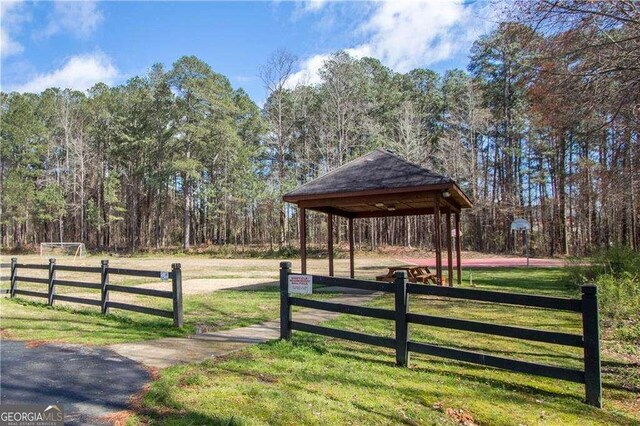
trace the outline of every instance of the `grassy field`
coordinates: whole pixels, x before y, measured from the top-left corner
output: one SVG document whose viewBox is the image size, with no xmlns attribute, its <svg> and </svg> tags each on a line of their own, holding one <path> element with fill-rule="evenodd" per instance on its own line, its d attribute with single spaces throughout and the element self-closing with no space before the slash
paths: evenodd
<svg viewBox="0 0 640 426">
<path fill-rule="evenodd" d="M 611 350 L 615 342 L 603 340 L 604 410 L 593 409 L 582 402 L 584 391 L 583 385 L 498 370 L 412 353 L 410 369 L 395 367 L 393 351 L 295 332 L 291 342 L 274 342 L 254 347 L 223 360 L 170 368 L 161 372 L 160 376 L 136 408 L 137 413 L 129 423 L 174 424 L 360 424 L 481 424 L 502 425 L 525 424 L 629 424 L 640 424 L 640 373 L 637 360 Z M 581 320 L 578 314 L 531 308 L 505 306 L 429 297 L 411 296 L 410 311 L 512 325 L 579 333 Z M 410 332 L 413 339 L 459 348 L 572 368 L 581 368 L 581 349 L 412 325 Z M 562 269 L 472 270 L 474 287 L 562 296 L 577 296 Z M 324 325 L 384 336 L 393 336 L 393 322 L 342 315 Z M 391 308 L 394 300 L 388 295 L 371 301 L 370 306 Z"/>
<path fill-rule="evenodd" d="M 0 327 L 5 337 L 32 340 L 53 340 L 72 343 L 108 344 L 193 334 L 197 327 L 212 331 L 244 326 L 278 318 L 279 300 L 277 285 L 279 261 L 271 259 L 210 259 L 202 257 L 185 257 L 179 259 L 183 265 L 183 280 L 185 329 L 178 330 L 171 327 L 171 320 L 113 309 L 108 317 L 100 315 L 97 307 L 60 302 L 56 302 L 57 308 L 42 307 L 41 299 L 30 298 L 0 299 Z M 565 294 L 568 290 L 557 283 L 564 273 L 559 269 L 545 269 L 543 274 L 515 274 L 514 270 L 464 271 L 463 278 L 465 283 L 489 288 L 494 287 L 512 291 L 526 291 L 531 288 L 542 294 Z M 109 261 L 115 267 L 157 270 L 168 270 L 175 258 L 114 258 Z M 357 262 L 356 276 L 363 278 L 371 278 L 385 271 L 380 265 L 398 264 L 398 260 L 391 258 L 364 258 Z M 111 292 L 110 300 L 163 309 L 171 310 L 171 300 Z M 152 286 L 157 289 L 168 289 L 171 282 L 160 282 L 154 279 L 112 275 L 111 282 L 116 284 Z M 100 290 L 80 290 L 76 288 L 58 286 L 56 293 L 95 299 L 100 299 Z M 59 272 L 57 278 L 62 279 L 99 282 L 97 275 L 70 272 Z M 308 267 L 311 272 L 325 273 L 326 260 L 311 260 Z M 99 265 L 100 256 L 89 256 L 75 262 L 83 267 Z M 348 275 L 348 260 L 340 259 L 336 261 L 337 274 Z M 42 284 L 19 283 L 19 288 L 35 291 L 45 291 Z M 42 263 L 47 261 L 36 256 L 20 256 L 19 261 L 25 263 Z M 47 271 L 27 270 L 19 275 L 45 278 Z M 58 264 L 71 264 L 73 259 L 59 259 Z"/>
<path fill-rule="evenodd" d="M 0 324 L 4 337 L 22 340 L 55 341 L 72 343 L 95 344 L 100 345 L 188 335 L 194 333 L 197 326 L 212 330 L 228 329 L 261 322 L 278 317 L 279 293 L 274 290 L 246 291 L 225 290 L 206 295 L 186 296 L 184 300 L 185 327 L 181 329 L 174 328 L 170 319 L 156 317 L 130 312 L 117 311 L 107 316 L 100 315 L 98 308 L 49 307 L 41 303 L 18 299 L 12 300 L 0 299 Z M 137 304 L 169 309 L 171 301 L 139 297 Z"/>
<path fill-rule="evenodd" d="M 410 369 L 395 368 L 391 351 L 298 334 L 289 342 L 275 342 L 254 347 L 226 360 L 171 368 L 162 372 L 138 408 L 138 416 L 130 424 L 142 423 L 180 425 L 207 424 L 441 424 L 488 424 L 495 425 L 540 424 L 556 425 L 563 424 L 639 424 L 637 409 L 631 406 L 637 396 L 631 392 L 605 388 L 605 410 L 596 410 L 581 403 L 581 386 L 433 358 L 413 356 Z"/>
<path fill-rule="evenodd" d="M 107 258 L 111 267 L 164 271 L 169 271 L 173 262 L 182 263 L 185 329 L 179 331 L 171 327 L 171 320 L 113 309 L 108 317 L 100 316 L 97 307 L 60 302 L 55 309 L 43 307 L 41 303 L 43 299 L 27 298 L 12 300 L 0 297 L 0 328 L 5 337 L 26 340 L 52 340 L 72 343 L 109 344 L 191 334 L 199 327 L 212 331 L 243 326 L 279 318 L 279 297 L 277 290 L 280 259 L 215 259 L 204 256 L 187 256 L 129 257 L 90 255 L 83 258 L 59 257 L 57 264 L 84 266 L 100 266 L 100 259 Z M 402 263 L 391 257 L 364 257 L 355 264 L 357 277 L 370 278 L 386 271 L 384 266 Z M 111 292 L 110 300 L 163 309 L 171 309 L 171 300 Z M 157 279 L 111 275 L 110 283 L 131 286 L 145 286 L 157 289 L 169 289 L 172 284 Z M 58 286 L 56 293 L 100 300 L 100 291 Z M 57 273 L 58 279 L 92 282 L 99 282 L 99 275 L 62 271 Z M 309 259 L 310 273 L 327 273 L 327 260 Z M 19 263 L 47 264 L 47 260 L 35 255 L 18 255 Z M 349 259 L 336 259 L 336 274 L 348 275 Z M 21 270 L 19 275 L 46 279 L 48 272 L 41 270 Z M 46 287 L 41 284 L 19 283 L 20 289 L 43 292 Z M 11 256 L 0 255 L 0 264 L 9 262 Z M 0 270 L 0 276 L 9 276 L 9 270 Z M 8 282 L 2 282 L 0 288 L 8 288 Z M 299 264 L 294 261 L 294 270 L 298 270 Z"/>
<path fill-rule="evenodd" d="M 391 424 L 587 424 L 640 424 L 640 369 L 637 352 L 608 335 L 604 329 L 602 345 L 603 351 L 604 410 L 595 410 L 582 403 L 584 388 L 580 385 L 414 354 L 409 369 L 395 367 L 393 351 L 295 332 L 292 341 L 258 345 L 219 360 L 173 367 L 161 371 L 145 396 L 136 400 L 129 424 Z M 279 295 L 274 285 L 278 274 L 278 260 L 187 258 L 183 259 L 185 298 L 185 330 L 172 329 L 170 320 L 119 311 L 104 318 L 93 308 L 47 307 L 22 300 L 0 300 L 0 325 L 4 338 L 103 344 L 189 334 L 198 326 L 211 330 L 233 328 L 278 317 Z M 580 315 L 539 309 L 477 303 L 413 295 L 410 300 L 410 311 L 415 312 L 519 326 L 579 333 Z M 414 325 L 409 330 L 414 340 L 572 368 L 582 368 L 580 349 Z M 503 269 L 465 270 L 464 285 L 496 290 L 573 297 L 579 296 L 562 268 Z M 393 322 L 343 315 L 323 325 L 384 336 L 393 336 Z M 394 258 L 367 258 L 357 261 L 357 276 L 367 279 L 385 270 L 379 266 L 399 263 Z M 111 261 L 114 266 L 157 269 L 170 264 L 172 259 L 120 258 Z M 259 286 L 202 293 L 202 289 L 224 288 L 228 283 L 246 283 Z M 369 305 L 388 309 L 394 304 L 390 295 L 375 298 Z M 326 261 L 311 260 L 310 271 L 325 274 Z M 153 299 L 134 296 L 136 303 L 159 306 Z M 342 259 L 337 262 L 338 273 L 345 276 L 348 263 Z M 149 279 L 126 283 L 132 285 L 154 284 Z M 82 260 L 92 266 L 99 258 Z"/>
<path fill-rule="evenodd" d="M 184 318 L 186 326 L 181 330 L 172 328 L 172 320 L 112 309 L 110 316 L 102 316 L 97 307 L 59 302 L 52 308 L 43 305 L 40 299 L 32 298 L 0 299 L 0 328 L 4 337 L 22 340 L 52 341 L 101 345 L 194 334 L 196 327 L 210 331 L 240 327 L 279 318 L 279 296 L 277 279 L 279 272 L 279 260 L 233 259 L 210 259 L 202 257 L 187 257 L 178 259 L 183 265 Z M 149 258 L 110 258 L 111 266 L 116 267 L 155 270 L 170 270 L 170 266 L 177 258 Z M 171 300 L 111 292 L 110 300 L 163 309 L 171 310 Z M 140 278 L 112 275 L 111 283 L 136 286 L 143 285 L 159 289 L 169 289 L 171 284 L 150 278 Z M 80 290 L 75 288 L 58 286 L 57 293 L 96 299 L 100 298 L 100 290 Z M 68 272 L 60 272 L 56 278 L 94 282 L 99 282 L 97 275 Z M 100 256 L 89 256 L 75 262 L 80 266 L 99 266 Z M 19 256 L 20 263 L 43 263 L 47 260 L 36 256 Z M 41 284 L 19 283 L 19 288 L 43 292 L 46 287 Z M 47 277 L 47 271 L 29 270 L 20 273 L 32 277 Z M 339 269 L 345 274 L 349 261 L 338 261 Z M 312 264 L 320 271 L 326 262 L 318 261 Z M 71 264 L 73 259 L 59 259 L 58 264 Z M 313 296 L 320 298 L 332 297 L 331 294 Z M 363 268 L 371 267 L 369 263 L 363 261 Z M 359 273 L 368 274 L 368 269 L 361 269 Z M 9 275 L 5 269 L 0 275 Z M 5 256 L 0 262 L 9 261 Z M 8 287 L 8 283 L 3 283 L 1 287 Z"/>
</svg>

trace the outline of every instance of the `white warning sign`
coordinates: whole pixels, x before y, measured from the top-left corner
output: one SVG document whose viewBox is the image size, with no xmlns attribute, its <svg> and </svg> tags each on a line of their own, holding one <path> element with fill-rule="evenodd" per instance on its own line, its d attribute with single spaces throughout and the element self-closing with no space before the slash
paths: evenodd
<svg viewBox="0 0 640 426">
<path fill-rule="evenodd" d="M 288 292 L 296 294 L 312 294 L 312 275 L 288 275 Z"/>
</svg>

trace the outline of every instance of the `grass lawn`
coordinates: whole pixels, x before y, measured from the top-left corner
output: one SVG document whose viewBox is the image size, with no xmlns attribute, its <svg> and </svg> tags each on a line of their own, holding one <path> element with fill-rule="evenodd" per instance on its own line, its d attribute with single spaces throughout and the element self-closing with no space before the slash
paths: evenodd
<svg viewBox="0 0 640 426">
<path fill-rule="evenodd" d="M 130 423 L 173 424 L 391 424 L 490 424 L 503 425 L 526 424 L 640 424 L 640 382 L 638 367 L 621 354 L 609 351 L 612 342 L 603 340 L 604 410 L 593 409 L 583 403 L 584 387 L 579 384 L 509 372 L 411 353 L 410 369 L 395 367 L 393 351 L 365 345 L 296 332 L 291 342 L 276 342 L 255 346 L 224 359 L 170 368 L 162 371 L 138 406 Z M 411 295 L 410 311 L 512 325 L 579 333 L 580 314 L 525 307 L 502 306 Z M 414 340 L 572 368 L 581 368 L 581 349 L 415 325 L 411 325 L 410 334 Z M 576 296 L 576 290 L 567 285 L 562 269 L 492 270 L 472 271 L 474 285 L 478 287 L 561 296 Z M 380 335 L 393 336 L 393 322 L 342 315 L 323 325 Z M 394 304 L 391 296 L 384 296 L 371 301 L 370 306 L 389 308 Z"/>
<path fill-rule="evenodd" d="M 13 300 L 4 298 L 0 299 L 0 326 L 4 337 L 22 340 L 37 340 L 100 345 L 188 335 L 195 332 L 196 325 L 205 327 L 209 330 L 219 330 L 245 326 L 276 318 L 279 314 L 279 294 L 274 288 L 256 291 L 242 291 L 224 290 L 209 294 L 185 296 L 183 303 L 185 326 L 182 330 L 172 327 L 172 320 L 137 313 L 115 310 L 107 316 L 100 315 L 99 308 L 59 307 L 52 308 L 45 305 L 17 298 Z M 171 301 L 141 296 L 135 298 L 137 304 L 171 310 Z"/>
<path fill-rule="evenodd" d="M 50 341 L 100 345 L 155 339 L 165 337 L 176 337 L 194 334 L 198 328 L 204 331 L 223 330 L 250 325 L 279 318 L 280 293 L 278 288 L 272 287 L 258 290 L 222 290 L 207 294 L 184 296 L 183 304 L 184 312 L 184 327 L 180 329 L 174 328 L 170 319 L 114 309 L 107 316 L 101 315 L 98 307 L 84 307 L 76 304 L 72 305 L 50 307 L 45 304 L 17 297 L 14 299 L 0 298 L 0 327 L 3 337 L 20 340 Z M 172 310 L 172 300 L 144 296 L 133 296 L 126 299 L 128 303 L 168 310 Z M 311 296 L 317 299 L 333 298 L 333 292 Z"/>
<path fill-rule="evenodd" d="M 223 359 L 173 367 L 161 371 L 145 396 L 137 400 L 129 424 L 388 424 L 392 423 L 445 425 L 450 424 L 640 424 L 640 372 L 637 340 L 623 340 L 608 331 L 605 323 L 602 340 L 604 395 L 604 410 L 596 410 L 582 403 L 584 390 L 582 385 L 499 370 L 411 353 L 410 369 L 395 367 L 394 351 L 297 332 L 291 341 L 257 345 Z M 171 320 L 117 310 L 105 318 L 93 307 L 50 307 L 24 300 L 0 298 L 0 326 L 3 338 L 43 341 L 59 341 L 97 345 L 186 335 L 195 332 L 196 326 L 217 330 L 243 326 L 277 318 L 279 311 L 279 290 L 273 287 L 256 290 L 223 290 L 208 294 L 189 294 L 184 297 L 185 327 L 182 331 L 171 327 Z M 412 312 L 574 333 L 580 333 L 580 315 L 574 313 L 411 295 L 409 305 Z M 581 368 L 581 349 L 415 325 L 410 325 L 410 335 L 413 340 L 572 368 Z M 579 298 L 578 289 L 569 285 L 566 270 L 559 268 L 494 268 L 463 271 L 463 285 L 496 290 Z M 259 276 L 272 281 L 277 261 L 254 267 L 248 264 L 223 264 L 202 268 L 193 278 L 224 275 L 241 278 Z M 393 322 L 346 315 L 341 315 L 323 325 L 384 336 L 393 336 Z M 126 302 L 169 309 L 171 301 L 126 294 Z M 375 275 L 384 260 L 368 259 L 356 273 L 363 278 Z M 385 295 L 370 301 L 370 307 L 393 308 L 393 296 Z M 324 298 L 332 295 L 313 295 Z"/>
<path fill-rule="evenodd" d="M 411 369 L 395 368 L 391 351 L 325 339 L 297 333 L 291 342 L 275 342 L 253 347 L 226 360 L 170 368 L 164 371 L 144 399 L 138 415 L 131 423 L 146 421 L 152 424 L 184 425 L 203 424 L 395 424 L 456 424 L 456 420 L 471 419 L 480 424 L 510 425 L 519 424 L 638 424 L 638 418 L 627 408 L 620 407 L 634 397 L 630 394 L 605 392 L 606 409 L 598 411 L 581 403 L 581 386 L 434 358 L 414 356 Z"/>
</svg>

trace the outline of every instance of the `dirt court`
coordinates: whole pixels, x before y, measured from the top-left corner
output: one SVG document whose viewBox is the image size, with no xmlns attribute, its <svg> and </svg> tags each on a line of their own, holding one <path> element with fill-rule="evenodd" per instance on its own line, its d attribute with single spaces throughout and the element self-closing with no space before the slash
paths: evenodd
<svg viewBox="0 0 640 426">
<path fill-rule="evenodd" d="M 262 286 L 278 285 L 280 259 L 220 259 L 201 256 L 181 256 L 117 257 L 107 257 L 111 267 L 164 271 L 171 271 L 171 263 L 181 263 L 184 294 L 199 294 L 226 289 L 250 289 Z M 363 278 L 372 278 L 386 270 L 386 266 L 402 264 L 401 259 L 383 258 L 365 258 L 356 260 L 356 276 Z M 172 283 L 151 278 L 142 278 L 114 275 L 110 275 L 110 281 L 115 284 L 139 285 L 146 288 L 165 289 Z M 57 265 L 99 266 L 102 256 L 87 256 L 76 260 L 71 257 L 57 257 Z M 328 275 L 328 261 L 324 259 L 308 259 L 308 273 Z M 93 281 L 87 273 L 57 272 L 57 279 Z M 349 276 L 349 259 L 335 259 L 336 274 L 340 276 Z M 49 261 L 36 255 L 16 255 L 19 263 L 44 264 Z M 19 275 L 38 277 L 47 277 L 47 270 L 29 270 Z M 300 271 L 300 259 L 291 259 L 293 272 Z M 0 263 L 9 263 L 12 256 L 1 255 Z M 9 276 L 8 269 L 0 270 L 0 275 Z M 95 279 L 100 279 L 96 274 Z"/>
<path fill-rule="evenodd" d="M 107 256 L 111 267 L 166 271 L 170 271 L 172 263 L 181 263 L 183 273 L 183 294 L 199 294 L 231 288 L 247 289 L 278 284 L 280 259 L 230 259 L 208 258 L 204 256 L 178 256 L 123 257 Z M 408 264 L 435 266 L 435 256 L 429 253 L 403 251 L 388 255 L 356 254 L 355 273 L 357 278 L 370 279 L 387 271 L 387 267 Z M 495 256 L 471 252 L 462 252 L 462 267 L 518 267 L 526 265 L 526 258 Z M 135 278 L 112 275 L 110 279 L 113 283 L 136 284 L 149 288 L 166 289 L 170 283 L 148 278 Z M 89 255 L 75 260 L 71 257 L 57 257 L 57 263 L 62 265 L 99 266 L 104 256 Z M 308 259 L 308 273 L 326 275 L 328 271 L 328 259 Z M 532 267 L 556 267 L 565 265 L 562 259 L 536 259 L 529 260 Z M 336 276 L 349 276 L 349 259 L 335 259 Z M 18 255 L 19 263 L 47 263 L 47 259 L 36 255 Z M 64 272 L 58 272 L 58 279 L 70 279 L 87 280 L 87 274 Z M 300 259 L 291 259 L 293 272 L 300 271 Z M 29 270 L 28 276 L 46 276 L 46 271 Z M 0 255 L 0 263 L 8 263 L 12 256 Z M 2 270 L 0 276 L 8 275 L 8 270 Z M 446 269 L 446 252 L 443 261 Z"/>
</svg>

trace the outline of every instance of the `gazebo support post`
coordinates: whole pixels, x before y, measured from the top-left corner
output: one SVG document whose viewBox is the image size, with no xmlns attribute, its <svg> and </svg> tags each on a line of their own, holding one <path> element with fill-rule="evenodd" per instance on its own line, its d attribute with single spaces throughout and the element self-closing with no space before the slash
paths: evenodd
<svg viewBox="0 0 640 426">
<path fill-rule="evenodd" d="M 452 240 L 451 211 L 448 207 L 446 214 L 447 243 L 448 273 L 448 285 L 453 287 L 453 267 L 452 244 Z"/>
<path fill-rule="evenodd" d="M 334 276 L 334 257 L 333 234 L 333 214 L 329 213 L 327 216 L 328 240 L 328 246 L 329 268 L 329 276 Z"/>
<path fill-rule="evenodd" d="M 456 212 L 455 215 L 455 225 L 456 233 L 455 237 L 456 253 L 457 281 L 459 286 L 461 283 L 461 256 L 460 233 L 460 213 Z"/>
<path fill-rule="evenodd" d="M 435 236 L 436 266 L 436 277 L 438 285 L 442 285 L 442 255 L 441 250 L 442 246 L 441 229 L 440 204 L 439 195 L 436 195 L 434 199 L 434 220 Z"/>
<path fill-rule="evenodd" d="M 299 224 L 300 230 L 300 244 L 301 266 L 301 273 L 306 275 L 307 265 L 306 238 L 306 208 L 300 208 L 299 210 L 300 220 Z"/>
<path fill-rule="evenodd" d="M 354 238 L 353 227 L 354 223 L 353 218 L 349 218 L 348 221 L 348 235 L 349 243 L 350 265 L 350 277 L 354 279 Z"/>
</svg>

